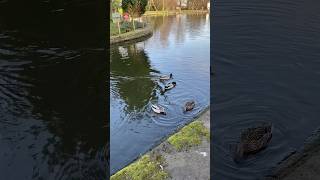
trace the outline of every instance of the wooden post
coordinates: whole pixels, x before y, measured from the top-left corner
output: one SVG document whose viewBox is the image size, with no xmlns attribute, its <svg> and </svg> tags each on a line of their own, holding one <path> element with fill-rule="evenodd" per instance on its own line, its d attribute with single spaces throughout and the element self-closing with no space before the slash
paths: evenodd
<svg viewBox="0 0 320 180">
<path fill-rule="evenodd" d="M 120 21 L 117 22 L 119 34 L 121 34 Z"/>
<path fill-rule="evenodd" d="M 144 19 L 145 18 L 141 17 L 143 28 L 145 27 L 144 20 Z"/>
<path fill-rule="evenodd" d="M 135 27 L 134 18 L 132 18 L 133 25 L 133 29 L 135 32 Z"/>
<path fill-rule="evenodd" d="M 164 11 L 164 4 L 165 6 L 164 0 L 163 0 L 163 4 L 162 11 Z"/>
</svg>

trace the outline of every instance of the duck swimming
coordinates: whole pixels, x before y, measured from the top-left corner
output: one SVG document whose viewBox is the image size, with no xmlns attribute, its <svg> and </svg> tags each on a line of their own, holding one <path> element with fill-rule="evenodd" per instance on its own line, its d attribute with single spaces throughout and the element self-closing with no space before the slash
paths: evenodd
<svg viewBox="0 0 320 180">
<path fill-rule="evenodd" d="M 249 128 L 245 131 L 241 133 L 240 143 L 237 145 L 236 154 L 236 159 L 238 158 L 242 158 L 243 156 L 256 153 L 265 148 L 271 139 L 272 137 L 272 124 L 263 124 L 261 125 L 253 128 Z"/>
<path fill-rule="evenodd" d="M 189 101 L 185 103 L 185 105 L 184 110 L 187 111 L 191 111 L 195 106 L 195 102 L 193 101 Z"/>
<path fill-rule="evenodd" d="M 166 75 L 160 76 L 159 80 L 162 81 L 168 80 L 172 79 L 172 75 L 173 76 L 171 72 L 169 75 Z"/>
<path fill-rule="evenodd" d="M 176 82 L 170 82 L 172 83 L 168 83 L 164 88 L 166 91 L 171 89 L 175 87 L 176 86 Z"/>
<path fill-rule="evenodd" d="M 159 105 L 152 104 L 151 107 L 151 108 L 154 112 L 158 114 L 162 114 L 166 115 L 165 109 Z"/>
<path fill-rule="evenodd" d="M 167 86 L 166 84 L 164 88 L 160 90 L 160 93 L 163 94 L 167 91 L 175 87 L 176 86 L 176 82 L 170 82 L 172 83 L 168 83 Z"/>
</svg>

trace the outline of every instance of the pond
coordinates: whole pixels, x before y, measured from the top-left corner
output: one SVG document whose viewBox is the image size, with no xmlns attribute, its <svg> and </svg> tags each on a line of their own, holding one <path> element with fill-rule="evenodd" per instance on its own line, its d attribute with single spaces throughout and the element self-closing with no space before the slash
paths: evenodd
<svg viewBox="0 0 320 180">
<path fill-rule="evenodd" d="M 81 28 L 65 16 L 63 11 L 59 11 L 58 17 L 52 15 L 51 11 L 47 12 L 43 9 L 36 10 L 32 5 L 23 7 L 28 10 L 34 9 L 35 16 L 31 18 L 27 12 L 17 20 L 12 16 L 0 16 L 0 175 L 1 179 L 44 179 L 48 180 L 59 179 L 107 179 L 106 169 L 107 163 L 106 149 L 108 132 L 107 127 L 106 102 L 107 102 L 105 73 L 107 72 L 107 65 L 105 58 L 104 44 L 100 44 L 101 38 L 93 37 L 91 30 Z M 16 12 L 16 8 L 22 5 L 18 4 L 6 10 Z M 75 27 L 79 28 L 77 33 L 73 33 Z M 70 25 L 72 29 L 68 28 L 64 23 Z M 89 35 L 91 39 L 83 39 Z"/>
<path fill-rule="evenodd" d="M 210 100 L 210 86 L 209 82 L 210 78 L 210 21 L 208 13 L 200 15 L 179 15 L 148 18 L 148 20 L 153 26 L 153 36 L 146 40 L 138 42 L 128 43 L 111 47 L 110 74 L 110 166 L 111 174 L 124 167 L 151 148 L 160 143 L 162 139 L 172 133 L 178 128 L 189 122 L 203 110 L 208 107 Z M 163 95 L 160 94 L 160 88 L 165 85 L 159 81 L 159 75 L 173 73 L 173 78 L 170 82 L 175 81 L 178 85 Z M 158 115 L 152 112 L 150 105 L 153 103 L 158 103 L 165 107 L 168 115 Z M 183 108 L 184 102 L 194 100 L 196 104 L 194 111 L 184 113 Z"/>
<path fill-rule="evenodd" d="M 292 152 L 300 149 L 305 141 L 320 125 L 319 117 L 320 107 L 320 70 L 320 32 L 320 16 L 318 8 L 320 4 L 318 1 L 285 0 L 281 1 L 263 1 L 259 2 L 248 0 L 240 1 L 230 0 L 228 1 L 215 1 L 214 14 L 214 22 L 212 32 L 213 59 L 212 63 L 217 74 L 212 79 L 213 90 L 212 101 L 214 105 L 213 113 L 213 145 L 214 149 L 212 170 L 214 179 L 261 179 L 269 174 L 276 165 Z M 231 146 L 238 142 L 241 131 L 249 127 L 257 125 L 263 122 L 272 122 L 274 127 L 273 136 L 268 147 L 264 150 L 239 163 L 235 163 L 232 158 Z"/>
</svg>

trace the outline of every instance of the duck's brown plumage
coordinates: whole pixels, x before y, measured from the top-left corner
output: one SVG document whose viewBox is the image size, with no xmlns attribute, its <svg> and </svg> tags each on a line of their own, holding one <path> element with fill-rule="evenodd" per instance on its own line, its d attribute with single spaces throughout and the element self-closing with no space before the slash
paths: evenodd
<svg viewBox="0 0 320 180">
<path fill-rule="evenodd" d="M 195 104 L 195 102 L 193 101 L 188 101 L 190 102 L 186 102 L 185 107 L 185 111 L 190 111 L 194 108 Z"/>
<path fill-rule="evenodd" d="M 272 135 L 272 125 L 270 124 L 266 124 L 253 128 L 249 128 L 245 131 L 241 133 L 240 143 L 238 144 L 237 149 L 237 155 L 241 157 L 244 155 L 252 154 L 257 152 L 265 148 L 271 139 Z"/>
</svg>

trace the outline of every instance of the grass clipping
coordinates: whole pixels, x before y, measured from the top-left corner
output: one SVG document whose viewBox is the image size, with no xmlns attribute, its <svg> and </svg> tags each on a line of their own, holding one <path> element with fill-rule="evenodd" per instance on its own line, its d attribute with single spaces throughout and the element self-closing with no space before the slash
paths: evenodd
<svg viewBox="0 0 320 180">
<path fill-rule="evenodd" d="M 162 169 L 160 166 L 162 163 L 162 159 L 160 159 L 152 160 L 149 155 L 145 155 L 140 158 L 140 159 L 128 166 L 118 172 L 112 176 L 111 175 L 111 180 L 163 180 L 168 178 L 168 174 L 164 171 Z"/>
<path fill-rule="evenodd" d="M 202 137 L 207 137 L 205 138 L 209 141 L 210 140 L 210 136 L 209 131 L 203 124 L 203 123 L 199 121 L 195 121 L 184 127 L 177 133 L 172 136 L 168 139 L 168 142 L 175 147 L 178 151 L 185 150 L 193 146 L 200 145 L 202 141 Z"/>
</svg>

